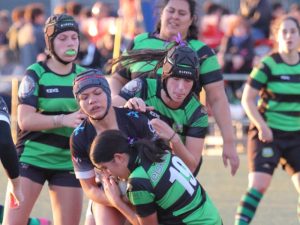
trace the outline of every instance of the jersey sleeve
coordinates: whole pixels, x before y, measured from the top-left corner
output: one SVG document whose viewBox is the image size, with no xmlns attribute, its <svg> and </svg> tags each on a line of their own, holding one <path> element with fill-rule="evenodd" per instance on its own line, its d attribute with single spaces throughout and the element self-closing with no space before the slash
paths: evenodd
<svg viewBox="0 0 300 225">
<path fill-rule="evenodd" d="M 9 125 L 10 123 L 8 108 L 3 98 L 0 95 L 0 121 L 4 121 L 8 123 Z"/>
<path fill-rule="evenodd" d="M 268 81 L 268 78 L 271 73 L 271 71 L 269 67 L 266 62 L 268 59 L 269 58 L 264 58 L 260 64 L 252 70 L 249 77 L 248 76 L 247 84 L 256 89 L 259 90 L 265 86 Z"/>
<path fill-rule="evenodd" d="M 28 69 L 26 72 L 24 77 L 21 82 L 19 89 L 18 96 L 19 100 L 19 104 L 24 104 L 32 106 L 36 108 L 38 108 L 38 96 L 39 90 L 38 77 L 34 70 Z"/>
<path fill-rule="evenodd" d="M 188 136 L 198 138 L 204 138 L 208 131 L 208 117 L 207 112 L 204 107 L 198 107 L 196 111 L 194 112 L 189 121 L 190 125 L 187 129 L 186 135 L 184 136 Z"/>
<path fill-rule="evenodd" d="M 14 143 L 13 142 L 10 129 L 10 125 L 6 121 L 0 120 L 0 158 L 3 165 L 9 178 L 13 179 L 19 176 L 18 159 L 17 154 Z"/>
<path fill-rule="evenodd" d="M 148 179 L 135 178 L 131 178 L 129 181 L 130 185 L 127 194 L 128 198 L 132 205 L 134 205 L 136 209 L 137 214 L 141 217 L 145 217 L 150 215 L 156 212 L 155 196 L 152 185 Z"/>
<path fill-rule="evenodd" d="M 147 139 L 153 141 L 159 139 L 159 137 L 156 131 L 152 125 L 151 126 L 150 120 L 145 114 L 141 113 L 141 121 L 142 121 L 138 127 L 139 132 L 137 133 L 141 134 L 141 138 Z"/>
<path fill-rule="evenodd" d="M 86 136 L 84 134 L 84 126 L 85 125 L 81 124 L 74 130 L 71 136 L 70 141 L 70 145 L 72 160 L 74 168 L 75 175 L 77 179 L 86 179 L 91 178 L 95 176 L 94 167 L 90 159 L 89 154 L 89 149 L 90 145 L 87 140 Z"/>
<path fill-rule="evenodd" d="M 137 78 L 133 80 L 132 80 L 125 85 L 121 90 L 119 95 L 125 99 L 128 100 L 131 98 L 135 97 L 139 97 L 141 96 L 141 92 L 144 85 L 144 83 L 141 78 Z"/>
</svg>

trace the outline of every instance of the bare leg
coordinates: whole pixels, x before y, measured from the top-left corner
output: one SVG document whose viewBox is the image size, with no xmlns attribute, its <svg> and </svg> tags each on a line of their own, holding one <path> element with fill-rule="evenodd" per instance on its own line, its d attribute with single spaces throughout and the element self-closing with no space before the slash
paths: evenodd
<svg viewBox="0 0 300 225">
<path fill-rule="evenodd" d="M 93 209 L 94 216 L 96 223 L 96 225 L 123 225 L 125 222 L 125 218 L 117 209 L 110 207 L 105 206 L 97 203 L 93 203 L 92 207 Z"/>
<path fill-rule="evenodd" d="M 82 190 L 81 188 L 69 187 L 65 187 L 53 185 L 51 185 L 50 188 L 50 196 L 53 214 L 53 219 L 54 225 L 79 225 L 82 209 L 83 197 Z"/>
<path fill-rule="evenodd" d="M 21 185 L 24 197 L 24 200 L 21 204 L 19 208 L 10 208 L 10 199 L 9 194 L 7 191 L 6 195 L 4 211 L 3 225 L 27 225 L 28 219 L 35 203 L 43 187 L 43 185 L 34 182 L 27 178 L 23 177 L 21 177 Z"/>
</svg>

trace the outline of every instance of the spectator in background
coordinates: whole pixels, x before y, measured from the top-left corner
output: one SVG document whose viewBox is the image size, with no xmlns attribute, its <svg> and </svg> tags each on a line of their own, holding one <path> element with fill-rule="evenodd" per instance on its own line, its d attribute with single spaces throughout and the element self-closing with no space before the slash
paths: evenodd
<svg viewBox="0 0 300 225">
<path fill-rule="evenodd" d="M 252 64 L 254 56 L 254 43 L 251 34 L 251 28 L 249 22 L 241 16 L 236 16 L 236 18 L 232 20 L 224 37 L 223 37 L 218 56 L 222 69 L 224 73 L 229 73 L 248 74 L 252 69 Z M 227 86 L 233 94 L 233 99 L 228 99 L 233 102 L 235 98 L 240 99 L 241 95 L 237 96 L 236 92 L 240 89 L 244 82 L 245 81 L 235 81 L 231 82 L 227 82 Z"/>
<path fill-rule="evenodd" d="M 93 6 L 91 10 L 92 16 L 92 17 L 85 21 L 82 25 L 82 32 L 87 35 L 90 40 L 91 41 L 95 44 L 97 45 L 97 42 L 101 40 L 105 34 L 109 32 L 111 33 L 115 32 L 115 17 L 112 16 L 112 11 L 110 7 L 107 3 L 102 3 L 104 2 L 97 1 Z"/>
<path fill-rule="evenodd" d="M 276 2 L 272 4 L 272 21 L 274 21 L 279 18 L 283 16 L 286 13 L 283 5 L 281 2 Z"/>
<path fill-rule="evenodd" d="M 300 3 L 296 3 L 296 2 L 290 5 L 288 14 L 294 17 L 300 22 Z"/>
<path fill-rule="evenodd" d="M 0 46 L 5 45 L 7 45 L 9 42 L 7 37 L 7 33 L 9 29 L 10 23 L 9 16 L 9 12 L 6 10 L 0 10 Z"/>
<path fill-rule="evenodd" d="M 12 17 L 12 25 L 11 25 L 7 34 L 7 36 L 9 40 L 9 47 L 16 55 L 18 62 L 20 62 L 20 55 L 19 50 L 18 37 L 19 31 L 23 26 L 25 22 L 24 18 L 25 8 L 21 6 L 17 7 L 12 10 L 11 19 Z"/>
<path fill-rule="evenodd" d="M 42 4 L 37 3 L 33 3 L 26 6 L 25 9 L 24 18 L 26 23 L 24 25 L 19 31 L 18 36 L 18 43 L 20 54 L 20 62 L 25 69 L 30 65 L 36 62 L 38 55 L 44 53 L 45 47 L 45 43 L 43 30 L 43 26 L 45 21 L 45 17 L 44 8 Z"/>
<path fill-rule="evenodd" d="M 80 31 L 81 29 L 81 24 L 80 17 L 81 11 L 83 7 L 82 4 L 79 3 L 75 1 L 68 1 L 65 5 L 66 14 L 67 14 L 73 17 L 78 24 L 79 26 Z"/>
<path fill-rule="evenodd" d="M 133 40 L 133 39 L 136 35 L 141 33 L 144 32 L 143 15 L 141 9 L 141 1 L 139 0 L 120 0 L 120 5 L 118 13 L 120 17 L 122 20 L 122 37 L 124 41 L 128 43 Z"/>
<path fill-rule="evenodd" d="M 209 2 L 205 2 L 203 6 L 204 15 L 201 18 L 200 26 L 199 31 L 199 39 L 205 43 L 217 52 L 221 43 L 222 38 L 224 35 L 224 31 L 222 30 L 221 25 L 222 16 L 227 13 L 225 9 L 220 5 L 216 3 Z"/>
<path fill-rule="evenodd" d="M 249 21 L 249 22 L 251 26 L 251 33 L 254 40 L 255 41 L 260 39 L 264 39 L 269 37 L 269 31 L 270 23 L 272 18 L 271 9 L 272 11 L 271 6 L 269 2 L 269 0 L 241 0 L 240 3 L 240 14 Z"/>
<path fill-rule="evenodd" d="M 54 7 L 53 14 L 65 14 L 66 12 L 66 8 L 65 4 L 61 4 L 57 5 Z"/>
<path fill-rule="evenodd" d="M 80 50 L 78 56 L 78 64 L 84 67 L 89 68 L 100 69 L 101 67 L 101 55 L 95 44 L 89 41 L 89 40 L 86 36 L 82 34 L 80 37 Z"/>
<path fill-rule="evenodd" d="M 19 78 L 23 76 L 25 69 L 19 64 L 13 51 L 6 46 L 0 46 L 0 78 L 3 77 L 10 75 L 14 75 L 15 78 Z M 1 80 L 0 83 L 1 83 L 0 88 L 0 93 L 8 106 L 9 111 L 10 113 L 11 107 L 11 80 L 6 79 L 8 80 Z"/>
</svg>

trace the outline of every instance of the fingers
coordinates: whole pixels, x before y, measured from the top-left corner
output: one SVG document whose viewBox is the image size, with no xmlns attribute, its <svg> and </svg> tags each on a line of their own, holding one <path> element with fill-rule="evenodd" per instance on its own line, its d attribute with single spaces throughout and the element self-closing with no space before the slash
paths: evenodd
<svg viewBox="0 0 300 225">
<path fill-rule="evenodd" d="M 132 109 L 142 112 L 146 112 L 146 105 L 144 101 L 140 98 L 135 97 L 130 99 L 129 99 L 125 105 L 125 107 L 130 108 L 128 109 Z"/>
</svg>

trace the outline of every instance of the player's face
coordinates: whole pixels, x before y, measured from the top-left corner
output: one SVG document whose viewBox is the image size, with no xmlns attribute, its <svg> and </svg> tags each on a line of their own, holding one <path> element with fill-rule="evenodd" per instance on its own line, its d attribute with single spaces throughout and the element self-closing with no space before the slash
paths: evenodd
<svg viewBox="0 0 300 225">
<path fill-rule="evenodd" d="M 93 119 L 101 118 L 105 114 L 107 107 L 107 96 L 105 92 L 99 87 L 92 87 L 87 89 L 80 93 L 78 97 L 81 110 L 90 117 L 95 118 Z"/>
<path fill-rule="evenodd" d="M 65 61 L 70 62 L 74 61 L 77 58 L 79 42 L 78 33 L 74 31 L 69 30 L 71 31 L 66 31 L 58 34 L 55 38 L 53 44 L 55 53 L 59 56 L 58 57 Z"/>
<path fill-rule="evenodd" d="M 130 173 L 129 169 L 127 167 L 129 159 L 128 155 L 123 153 L 117 153 L 119 154 L 115 154 L 114 158 L 111 161 L 107 162 L 99 163 L 96 165 L 98 169 L 100 169 L 104 174 L 111 175 L 115 177 L 120 177 L 118 178 L 126 179 L 129 177 Z"/>
<path fill-rule="evenodd" d="M 283 52 L 286 52 L 297 51 L 299 47 L 300 41 L 300 33 L 299 29 L 296 24 L 295 21 L 288 19 L 282 22 L 278 31 L 278 35 L 277 39 L 279 46 L 279 50 Z"/>
<path fill-rule="evenodd" d="M 191 13 L 190 11 L 188 2 L 184 0 L 170 0 L 163 10 L 161 16 L 161 27 L 160 34 L 161 38 L 168 40 L 169 40 L 173 37 L 178 35 L 179 32 L 185 40 L 188 30 L 193 21 L 193 18 L 191 18 Z"/>
<path fill-rule="evenodd" d="M 192 80 L 174 77 L 170 77 L 167 81 L 167 89 L 170 96 L 173 101 L 180 104 L 183 103 L 183 102 L 188 95 L 190 93 L 193 86 L 193 82 Z"/>
</svg>

